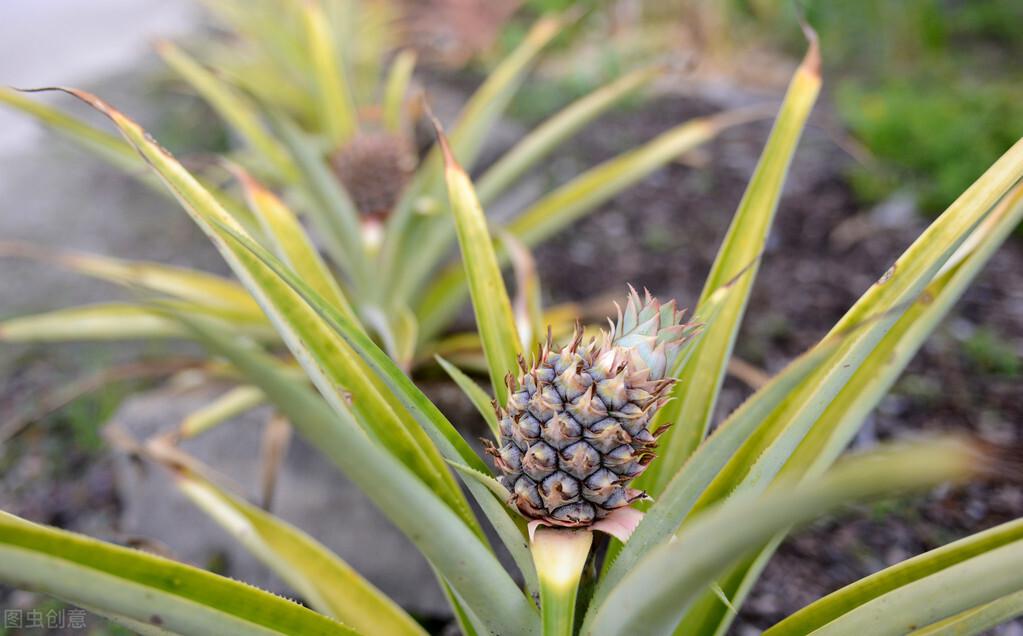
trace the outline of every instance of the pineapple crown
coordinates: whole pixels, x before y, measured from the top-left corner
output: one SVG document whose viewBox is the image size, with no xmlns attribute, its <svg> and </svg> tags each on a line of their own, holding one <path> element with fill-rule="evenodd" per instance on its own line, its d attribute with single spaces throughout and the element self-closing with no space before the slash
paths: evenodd
<svg viewBox="0 0 1023 636">
<path fill-rule="evenodd" d="M 611 325 L 611 345 L 629 351 L 635 368 L 638 364 L 637 357 L 647 367 L 651 379 L 660 379 L 670 374 L 686 341 L 692 336 L 698 324 L 682 322 L 686 311 L 677 309 L 675 301 L 671 300 L 663 305 L 646 290 L 642 302 L 636 290 L 630 286 L 630 292 L 624 312 L 617 303 L 618 315 L 617 322 Z"/>
<path fill-rule="evenodd" d="M 502 473 L 501 481 L 513 494 L 511 503 L 526 516 L 543 523 L 573 527 L 588 526 L 606 518 L 609 513 L 644 497 L 646 493 L 626 487 L 630 481 L 642 473 L 653 458 L 657 438 L 666 428 L 647 430 L 655 412 L 669 399 L 668 392 L 674 381 L 671 376 L 685 342 L 695 331 L 696 325 L 682 322 L 684 314 L 673 301 L 663 304 L 646 292 L 643 298 L 631 287 L 628 301 L 608 330 L 583 345 L 583 329 L 578 323 L 571 343 L 555 350 L 550 334 L 530 365 L 519 356 L 520 376 L 506 375 L 509 397 L 505 407 L 495 405 L 501 431 L 501 447 L 489 443 L 487 450 Z"/>
</svg>

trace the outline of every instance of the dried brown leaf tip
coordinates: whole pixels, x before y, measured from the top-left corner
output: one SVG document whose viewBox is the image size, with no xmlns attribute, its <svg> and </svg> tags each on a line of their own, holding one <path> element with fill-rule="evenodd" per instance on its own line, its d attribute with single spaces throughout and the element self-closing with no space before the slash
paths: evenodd
<svg viewBox="0 0 1023 636">
<path fill-rule="evenodd" d="M 655 413 L 667 400 L 674 379 L 669 376 L 685 342 L 693 335 L 696 326 L 683 322 L 684 312 L 677 309 L 674 301 L 663 304 L 646 292 L 644 299 L 632 288 L 627 302 L 610 329 L 584 343 L 583 327 L 578 324 L 572 341 L 558 350 L 548 339 L 530 365 L 523 363 L 518 378 L 509 377 L 509 399 L 504 408 L 496 408 L 501 430 L 501 446 L 490 445 L 487 450 L 502 473 L 501 481 L 512 493 L 512 503 L 524 516 L 554 525 L 570 527 L 588 526 L 643 497 L 645 493 L 627 486 L 644 471 L 654 457 L 657 437 L 665 431 L 663 426 L 652 432 L 648 427 Z"/>
<path fill-rule="evenodd" d="M 131 135 L 126 130 L 131 130 L 143 137 L 145 141 L 162 154 L 169 158 L 173 158 L 172 154 L 162 146 L 146 131 L 136 122 L 97 96 L 86 91 L 69 87 L 56 86 L 17 90 L 28 93 L 58 91 L 68 94 L 84 102 L 113 121 L 118 128 L 126 135 Z M 129 138 L 131 142 L 142 153 L 141 148 Z"/>
</svg>

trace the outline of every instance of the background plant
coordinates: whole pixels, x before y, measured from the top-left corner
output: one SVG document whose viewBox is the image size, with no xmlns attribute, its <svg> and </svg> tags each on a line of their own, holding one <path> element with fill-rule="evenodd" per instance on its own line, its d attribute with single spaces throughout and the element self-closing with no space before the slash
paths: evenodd
<svg viewBox="0 0 1023 636">
<path fill-rule="evenodd" d="M 394 50 L 393 9 L 387 3 L 327 2 L 300 3 L 266 0 L 256 3 L 214 2 L 209 6 L 228 29 L 226 37 L 201 43 L 201 61 L 176 44 L 162 43 L 156 48 L 174 72 L 231 127 L 234 144 L 227 156 L 217 161 L 198 159 L 197 178 L 244 227 L 353 318 L 404 368 L 431 361 L 434 352 L 466 348 L 464 335 L 446 344 L 438 341 L 462 308 L 468 293 L 460 265 L 449 261 L 456 234 L 446 209 L 440 154 L 435 148 L 417 157 L 410 155 L 422 102 L 413 84 L 414 53 Z M 530 268 L 527 248 L 545 240 L 665 163 L 714 137 L 719 131 L 758 116 L 756 112 L 736 111 L 683 123 L 631 151 L 600 164 L 538 198 L 512 217 L 493 223 L 501 266 L 514 263 L 524 277 Z M 129 287 L 173 297 L 182 311 L 215 318 L 260 340 L 277 338 L 263 314 L 242 286 L 215 275 L 150 263 L 4 244 L 0 250 L 10 256 L 30 257 Z M 478 177 L 480 197 L 488 207 L 555 149 L 586 125 L 663 74 L 665 68 L 654 66 L 634 70 L 572 103 L 531 131 Z M 188 333 L 144 305 L 130 301 L 67 309 L 4 321 L 1 337 L 8 342 L 187 337 Z M 570 14 L 543 16 L 467 102 L 452 128 L 452 147 L 467 168 L 476 164 L 488 131 L 500 117 L 544 47 L 575 18 Z M 131 147 L 117 137 L 6 88 L 0 98 L 155 187 L 160 187 Z M 394 153 L 418 163 L 415 173 L 386 180 L 381 190 L 394 209 L 359 209 L 361 199 L 337 168 L 341 156 L 351 165 L 373 164 L 370 177 L 394 167 Z M 251 386 L 240 386 L 197 415 L 199 429 L 261 403 L 263 397 Z M 384 139 L 384 159 L 375 158 L 364 142 Z M 212 365 L 205 370 L 230 380 L 231 375 Z"/>
<path fill-rule="evenodd" d="M 1019 66 L 1014 62 L 1023 51 L 1015 33 L 1023 17 L 1023 6 L 1011 0 L 982 0 L 964 3 L 912 0 L 895 4 L 876 0 L 853 3 L 807 1 L 799 4 L 777 0 L 710 2 L 700 0 L 673 0 L 636 7 L 632 25 L 627 17 L 619 28 L 636 32 L 616 53 L 618 59 L 641 59 L 666 42 L 682 42 L 701 63 L 748 78 L 760 75 L 774 76 L 763 68 L 765 60 L 780 52 L 797 54 L 803 43 L 789 26 L 799 10 L 812 22 L 828 43 L 823 62 L 835 77 L 833 97 L 837 111 L 855 141 L 848 144 L 856 160 L 848 169 L 852 184 L 861 200 L 873 204 L 900 189 L 916 194 L 920 209 L 930 216 L 938 214 L 979 176 L 979 166 L 987 165 L 1023 133 Z M 753 74 L 735 66 L 740 53 L 751 50 L 757 63 Z M 604 13 L 614 17 L 615 2 Z M 606 31 L 607 16 L 597 29 Z"/>
<path fill-rule="evenodd" d="M 819 60 L 815 45 L 798 71 L 693 316 L 704 326 L 682 353 L 673 405 L 658 410 L 656 421 L 674 425 L 644 479 L 655 498 L 642 521 L 581 595 L 583 611 L 576 617 L 581 633 L 720 633 L 783 533 L 840 501 L 1012 470 L 998 450 L 955 439 L 889 451 L 828 468 L 925 338 L 1023 214 L 1023 141 L 1017 143 L 920 236 L 821 342 L 770 381 L 706 437 L 713 404 L 756 271 L 790 158 L 820 86 Z M 587 532 L 538 529 L 531 558 L 523 524 L 504 504 L 505 494 L 445 418 L 347 313 L 266 248 L 186 170 L 127 117 L 88 93 L 69 91 L 107 115 L 204 229 L 271 321 L 318 392 L 251 339 L 210 318 L 182 312 L 174 303 L 157 302 L 153 308 L 227 359 L 360 487 L 429 559 L 468 633 L 571 633 L 577 583 L 590 550 Z M 5 517 L 0 527 L 3 580 L 37 587 L 147 630 L 146 620 L 174 632 L 346 633 L 345 629 L 309 611 L 190 568 Z M 828 597 L 772 629 L 774 633 L 903 633 L 924 625 L 924 633 L 951 626 L 971 634 L 1020 611 L 1020 523 L 1013 522 L 895 566 Z M 252 511 L 202 477 L 202 469 L 157 438 L 139 451 L 169 466 L 181 487 L 320 609 L 354 626 L 367 619 L 356 603 L 329 604 L 328 595 L 354 585 L 378 606 L 377 615 L 395 625 L 392 634 L 416 627 L 299 532 Z M 496 380 L 514 368 L 516 353 L 524 349 L 479 202 L 466 173 L 451 159 L 445 169 L 448 193 L 488 368 Z M 498 564 L 454 480 L 457 473 L 516 563 L 528 592 L 540 592 L 540 610 Z M 490 386 L 499 402 L 505 402 L 499 380 Z M 380 427 L 379 415 L 393 416 L 394 427 Z M 363 376 L 369 379 L 361 390 L 347 390 Z M 477 399 L 483 390 L 461 381 Z"/>
</svg>

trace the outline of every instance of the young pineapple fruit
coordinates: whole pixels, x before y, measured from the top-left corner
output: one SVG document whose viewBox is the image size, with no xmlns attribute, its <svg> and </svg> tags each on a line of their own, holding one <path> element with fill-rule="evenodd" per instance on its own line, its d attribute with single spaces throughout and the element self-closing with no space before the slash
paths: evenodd
<svg viewBox="0 0 1023 636">
<path fill-rule="evenodd" d="M 363 217 L 382 219 L 386 217 L 397 203 L 417 165 L 417 159 L 409 141 L 402 135 L 380 131 L 360 131 L 353 139 L 339 149 L 331 158 L 331 164 L 336 175 L 350 195 L 355 206 Z"/>
<path fill-rule="evenodd" d="M 683 312 L 677 310 L 674 301 L 662 305 L 647 293 L 644 301 L 632 289 L 624 312 L 619 309 L 617 322 L 607 331 L 583 345 L 583 330 L 578 326 L 572 343 L 554 351 L 549 338 L 530 367 L 520 358 L 521 373 L 517 379 L 508 375 L 509 397 L 507 407 L 496 406 L 501 435 L 501 447 L 489 444 L 487 450 L 502 473 L 500 480 L 512 493 L 511 502 L 524 516 L 553 525 L 569 527 L 585 527 L 645 496 L 644 492 L 627 487 L 652 461 L 656 439 L 667 427 L 652 431 L 647 428 L 655 412 L 665 403 L 674 380 L 668 376 L 684 344 L 697 326 L 682 322 Z"/>
</svg>

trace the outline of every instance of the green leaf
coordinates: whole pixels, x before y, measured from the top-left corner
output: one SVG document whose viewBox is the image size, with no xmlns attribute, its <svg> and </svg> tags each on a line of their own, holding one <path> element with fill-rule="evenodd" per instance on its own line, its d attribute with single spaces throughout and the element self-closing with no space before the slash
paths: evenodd
<svg viewBox="0 0 1023 636">
<path fill-rule="evenodd" d="M 260 258 L 283 280 L 301 295 L 373 369 L 419 423 L 449 462 L 467 465 L 480 474 L 489 474 L 488 469 L 438 409 L 378 347 L 363 333 L 353 328 L 344 316 L 318 299 L 313 291 L 286 269 L 274 264 L 271 256 L 255 242 L 228 231 L 228 235 Z M 519 548 L 517 535 L 510 529 L 514 519 L 506 505 L 494 506 L 490 491 L 476 479 L 463 480 L 474 498 L 484 511 L 511 553 L 515 554 Z M 529 573 L 525 569 L 522 574 L 529 580 Z"/>
<path fill-rule="evenodd" d="M 0 322 L 0 341 L 13 342 L 48 342 L 180 338 L 187 335 L 178 325 L 154 313 L 148 308 L 129 303 L 98 303 L 7 319 Z M 225 317 L 215 311 L 189 303 L 178 302 L 174 305 L 181 311 L 221 319 L 226 324 L 230 324 L 240 333 L 264 340 L 274 334 L 264 325 L 247 325 L 236 322 L 232 316 Z"/>
<path fill-rule="evenodd" d="M 304 1 L 302 5 L 305 29 L 305 38 L 312 67 L 315 74 L 321 126 L 334 146 L 339 147 L 351 138 L 357 131 L 358 126 L 356 106 L 347 79 L 347 71 L 339 62 L 337 47 L 326 16 L 320 2 Z"/>
<path fill-rule="evenodd" d="M 673 422 L 661 418 L 653 426 L 670 423 L 672 427 L 660 439 L 660 458 L 637 482 L 637 487 L 648 490 L 656 500 L 668 481 L 683 464 L 706 435 L 735 340 L 777 207 L 788 169 L 806 121 L 818 95 L 821 83 L 819 50 L 814 36 L 803 61 L 793 77 L 773 128 L 706 281 L 699 302 L 705 302 L 711 294 L 746 268 L 753 270 L 739 282 L 714 323 L 708 326 L 694 354 L 680 371 L 672 396 L 676 404 Z"/>
<path fill-rule="evenodd" d="M 291 154 L 300 171 L 303 193 L 307 193 L 310 206 L 302 211 L 308 216 L 324 243 L 324 247 L 331 259 L 341 267 L 360 291 L 365 287 L 367 279 L 366 253 L 362 239 L 361 223 L 357 210 L 340 182 L 331 171 L 318 147 L 290 120 L 278 113 L 270 112 L 269 116 L 272 125 Z"/>
<path fill-rule="evenodd" d="M 403 307 L 394 308 L 390 312 L 386 312 L 376 305 L 369 304 L 362 307 L 362 317 L 365 323 L 378 338 L 390 357 L 398 364 L 400 368 L 406 371 L 411 368 L 417 342 L 418 325 L 411 311 Z"/>
<path fill-rule="evenodd" d="M 540 281 L 535 260 L 529 249 L 510 233 L 500 232 L 499 237 L 509 256 L 514 274 L 516 291 L 513 303 L 513 309 L 522 351 L 528 352 L 534 349 L 544 336 L 545 327 L 550 325 L 544 321 Z"/>
<path fill-rule="evenodd" d="M 728 128 L 761 117 L 760 109 L 740 109 L 689 121 L 665 132 L 643 145 L 592 168 L 535 202 L 503 228 L 531 248 L 594 210 L 600 205 L 680 155 L 709 141 Z M 420 321 L 421 341 L 427 341 L 443 329 L 458 312 L 467 294 L 464 271 L 456 264 L 439 274 L 420 296 L 416 311 Z M 495 247 L 500 264 L 508 261 L 508 252 L 499 243 Z"/>
<path fill-rule="evenodd" d="M 671 633 L 688 606 L 715 583 L 726 568 L 783 529 L 809 521 L 841 503 L 903 491 L 926 488 L 945 481 L 960 480 L 983 474 L 992 460 L 975 445 L 958 440 L 948 439 L 874 452 L 846 461 L 823 478 L 793 487 L 776 488 L 767 493 L 747 492 L 728 499 L 689 522 L 669 541 L 648 552 L 613 588 L 587 619 L 580 633 L 600 636 L 631 633 Z"/>
<path fill-rule="evenodd" d="M 918 626 L 938 622 L 967 610 L 986 604 L 1023 589 L 1023 541 L 1015 541 L 949 567 L 937 573 L 896 589 L 850 611 L 818 629 L 815 633 L 821 636 L 859 636 L 866 634 L 881 636 L 899 636 L 910 633 Z"/>
<path fill-rule="evenodd" d="M 31 116 L 44 126 L 57 132 L 100 157 L 113 166 L 130 174 L 148 176 L 144 169 L 145 165 L 129 144 L 115 136 L 107 133 L 53 108 L 26 97 L 14 89 L 0 87 L 0 102 Z"/>
<path fill-rule="evenodd" d="M 652 66 L 635 70 L 577 100 L 548 119 L 524 137 L 485 172 L 478 181 L 477 190 L 481 203 L 485 206 L 493 202 L 527 171 L 589 123 L 661 75 L 664 69 L 660 66 Z"/>
<path fill-rule="evenodd" d="M 868 413 L 891 386 L 933 329 L 947 314 L 950 308 L 992 255 L 1023 218 L 1023 185 L 1017 185 L 974 232 L 947 263 L 921 296 L 876 347 L 870 359 L 864 363 L 822 415 L 783 471 L 783 475 L 795 478 L 812 479 L 831 463 L 854 434 Z M 825 608 L 849 595 L 864 593 L 863 588 L 854 588 L 819 606 Z M 983 541 L 984 534 L 966 540 L 962 547 L 969 548 L 974 540 Z M 896 566 L 914 567 L 915 559 Z M 941 548 L 933 553 L 940 556 L 946 548 Z"/>
<path fill-rule="evenodd" d="M 488 469 L 438 409 L 378 347 L 362 332 L 355 329 L 343 315 L 322 302 L 311 289 L 289 271 L 274 262 L 272 258 L 259 244 L 229 230 L 225 230 L 229 236 L 259 258 L 293 289 L 300 294 L 373 369 L 427 433 L 449 462 L 467 465 L 480 474 L 489 474 Z M 516 555 L 521 539 L 512 528 L 515 523 L 507 505 L 495 505 L 489 490 L 476 479 L 464 480 L 469 491 L 484 511 L 511 553 Z M 528 569 L 522 571 L 528 582 Z"/>
<path fill-rule="evenodd" d="M 862 422 L 891 387 L 929 335 L 945 317 L 983 267 L 1023 219 L 1023 182 L 1002 199 L 995 208 L 950 257 L 924 291 L 880 342 L 823 413 L 793 455 L 782 474 L 813 478 L 833 462 L 859 429 Z"/>
<path fill-rule="evenodd" d="M 470 400 L 484 419 L 495 439 L 499 439 L 500 433 L 495 411 L 492 405 L 492 399 L 490 395 L 466 374 L 443 358 L 438 355 L 434 357 L 438 363 Z"/>
<path fill-rule="evenodd" d="M 163 294 L 213 308 L 226 314 L 237 314 L 241 320 L 249 322 L 266 322 L 265 317 L 258 305 L 244 288 L 236 282 L 210 273 L 148 261 L 125 260 L 89 253 L 57 249 L 20 242 L 0 242 L 0 256 L 12 256 L 29 259 L 127 287 Z"/>
<path fill-rule="evenodd" d="M 235 634 L 239 636 L 276 634 L 311 635 L 341 635 L 358 633 L 332 620 L 285 599 L 240 582 L 150 554 L 101 542 L 81 535 L 34 524 L 0 511 L 0 579 L 11 586 L 45 593 L 69 602 L 96 610 L 107 616 L 141 624 L 151 630 L 185 634 Z"/>
<path fill-rule="evenodd" d="M 224 228 L 226 237 L 234 241 L 262 261 L 264 265 L 299 295 L 365 362 L 423 428 L 447 459 L 463 462 L 482 472 L 487 472 L 486 466 L 473 451 L 439 410 L 408 377 L 365 333 L 339 312 L 325 303 L 302 281 L 278 262 L 256 242 L 231 230 Z"/>
<path fill-rule="evenodd" d="M 229 360 L 247 376 L 308 439 L 315 440 L 319 449 L 340 468 L 417 547 L 476 615 L 498 634 L 538 634 L 539 621 L 536 611 L 481 540 L 447 504 L 404 465 L 378 444 L 360 432 L 359 426 L 348 410 L 334 411 L 306 385 L 282 372 L 266 354 L 238 342 L 204 322 L 186 319 L 186 323 L 206 345 Z"/>
<path fill-rule="evenodd" d="M 450 202 L 478 329 L 489 369 L 491 384 L 499 404 L 505 404 L 508 397 L 504 377 L 516 369 L 517 361 L 521 355 L 520 342 L 511 305 L 487 226 L 486 219 L 470 180 L 453 155 L 439 124 L 435 119 L 438 140 L 445 158 L 445 174 Z"/>
<path fill-rule="evenodd" d="M 178 437 L 184 439 L 192 438 L 202 434 L 223 422 L 231 419 L 264 403 L 266 399 L 265 395 L 257 388 L 250 385 L 242 385 L 233 388 L 201 408 L 191 413 L 183 419 L 177 430 Z"/>
<path fill-rule="evenodd" d="M 358 322 L 352 307 L 330 270 L 293 212 L 272 192 L 252 177 L 243 168 L 235 167 L 234 171 L 243 189 L 250 208 L 258 220 L 264 232 L 270 240 L 277 256 L 288 265 L 319 294 L 328 302 L 332 303 L 354 321 Z"/>
<path fill-rule="evenodd" d="M 0 86 L 0 101 L 36 118 L 40 123 L 64 136 L 85 149 L 92 152 L 111 165 L 137 179 L 162 195 L 168 195 L 157 178 L 145 169 L 146 163 L 132 148 L 128 143 L 62 112 L 24 97 L 17 91 Z M 225 193 L 215 192 L 222 204 L 238 217 L 243 218 L 237 202 Z"/>
<path fill-rule="evenodd" d="M 391 64 L 385 84 L 383 102 L 383 124 L 392 134 L 406 134 L 405 123 L 403 116 L 406 96 L 413 73 L 416 61 L 416 55 L 413 50 L 407 49 L 399 52 Z"/>
<path fill-rule="evenodd" d="M 156 49 L 162 59 L 208 102 L 221 118 L 235 129 L 238 133 L 277 173 L 282 180 L 294 181 L 297 175 L 295 165 L 276 139 L 268 133 L 260 119 L 256 108 L 242 95 L 225 83 L 171 42 L 163 41 L 157 44 Z"/>
<path fill-rule="evenodd" d="M 970 609 L 926 627 L 914 631 L 908 636 L 971 636 L 984 633 L 989 629 L 1023 615 L 1023 590 L 1003 597 L 995 601 Z"/>
<path fill-rule="evenodd" d="M 384 304 L 406 303 L 410 294 L 417 291 L 424 277 L 430 273 L 447 250 L 451 233 L 451 222 L 444 214 L 430 218 L 417 214 L 416 209 L 425 200 L 441 205 L 444 188 L 443 163 L 440 150 L 435 147 L 423 161 L 388 221 L 381 253 L 383 288 L 388 292 Z M 472 170 L 486 136 L 503 113 L 541 50 L 573 19 L 573 16 L 544 16 L 535 23 L 516 49 L 496 67 L 468 101 L 451 130 L 450 142 L 454 155 L 461 164 Z"/>
<path fill-rule="evenodd" d="M 565 27 L 576 19 L 576 12 L 570 10 L 560 15 L 546 15 L 536 21 L 516 48 L 490 72 L 483 84 L 473 94 L 451 128 L 450 143 L 453 154 L 459 163 L 469 169 L 474 167 L 483 143 L 495 123 L 504 112 L 540 53 Z M 432 162 L 436 167 L 433 178 L 439 178 L 440 157 L 434 150 Z"/>
<path fill-rule="evenodd" d="M 884 569 L 834 592 L 803 608 L 764 632 L 765 636 L 793 636 L 811 633 L 853 610 L 902 587 L 925 579 L 948 568 L 1012 543 L 1023 541 L 1023 519 L 1003 524 L 917 556 Z"/>
<path fill-rule="evenodd" d="M 382 386 L 349 347 L 297 293 L 280 279 L 263 261 L 231 239 L 234 233 L 246 236 L 243 228 L 170 154 L 155 143 L 140 126 L 94 96 L 81 91 L 62 89 L 78 97 L 109 117 L 173 192 L 193 219 L 210 238 L 239 278 L 257 300 L 328 403 L 336 410 L 348 412 L 349 390 L 357 397 L 351 404 L 360 425 L 415 471 L 428 484 L 444 497 L 470 528 L 481 532 L 465 498 L 437 450 L 424 432 L 411 418 L 405 417 L 401 406 L 390 392 L 381 391 Z M 268 255 L 271 262 L 280 262 Z"/>
<path fill-rule="evenodd" d="M 525 519 L 514 513 L 509 514 L 509 502 L 512 494 L 493 477 L 468 466 L 452 461 L 447 462 L 464 478 L 466 483 L 480 484 L 494 496 L 477 498 L 478 503 L 511 555 L 522 575 L 528 592 L 532 595 L 539 591 L 537 575 L 527 542 L 528 534 Z"/>
<path fill-rule="evenodd" d="M 316 610 L 340 621 L 365 634 L 397 635 L 426 633 L 408 614 L 333 552 L 297 528 L 231 495 L 189 470 L 179 468 L 174 475 L 175 485 L 196 505 L 204 511 L 249 551 L 276 573 Z"/>
<path fill-rule="evenodd" d="M 784 467 L 785 476 L 811 480 L 820 475 L 848 443 L 867 414 L 875 406 L 922 343 L 1014 225 L 1019 223 L 1021 189 L 1006 197 L 1001 195 L 1023 174 L 1023 140 L 1013 147 L 904 253 L 889 272 L 863 296 L 831 332 L 847 331 L 860 320 L 866 325 L 850 335 L 828 363 L 804 381 L 783 405 L 764 415 L 763 423 L 704 495 L 696 510 L 722 495 L 744 488 L 762 489 Z M 687 618 L 679 630 L 717 633 L 725 631 L 729 618 L 709 596 Z M 760 571 L 730 577 L 749 587 Z M 724 588 L 731 598 L 740 599 L 738 590 Z M 766 555 L 756 561 L 765 565 Z M 966 257 L 976 249 L 976 258 Z"/>
<path fill-rule="evenodd" d="M 606 161 L 586 171 L 537 201 L 512 220 L 506 229 L 529 246 L 534 246 L 576 221 L 599 205 L 676 158 L 711 140 L 729 128 L 763 118 L 764 114 L 761 106 L 731 110 L 690 120 L 666 131 L 642 145 Z"/>
</svg>

